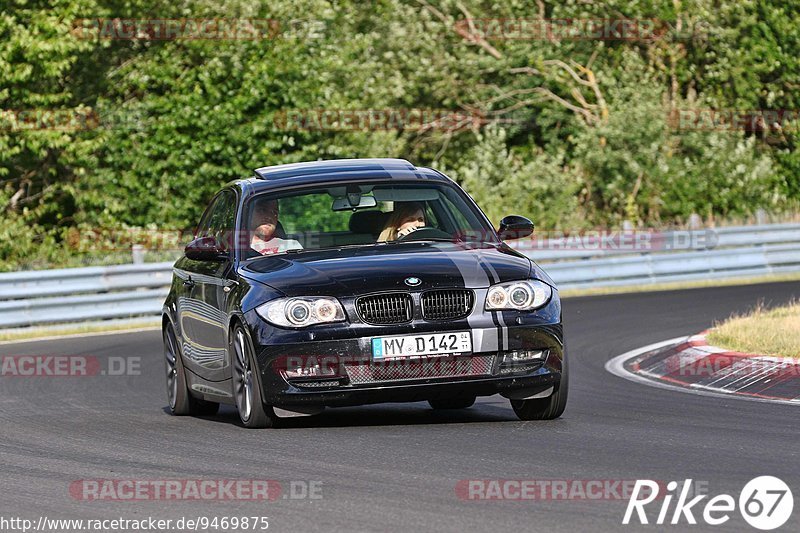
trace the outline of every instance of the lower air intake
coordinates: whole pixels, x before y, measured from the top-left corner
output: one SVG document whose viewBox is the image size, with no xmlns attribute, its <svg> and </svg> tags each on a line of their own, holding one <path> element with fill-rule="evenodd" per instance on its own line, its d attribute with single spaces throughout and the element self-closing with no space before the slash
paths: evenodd
<svg viewBox="0 0 800 533">
<path fill-rule="evenodd" d="M 349 365 L 345 366 L 351 384 L 356 385 L 426 379 L 431 378 L 450 378 L 491 375 L 495 356 L 477 356 L 450 358 L 426 358 L 398 359 L 358 365 Z"/>
</svg>

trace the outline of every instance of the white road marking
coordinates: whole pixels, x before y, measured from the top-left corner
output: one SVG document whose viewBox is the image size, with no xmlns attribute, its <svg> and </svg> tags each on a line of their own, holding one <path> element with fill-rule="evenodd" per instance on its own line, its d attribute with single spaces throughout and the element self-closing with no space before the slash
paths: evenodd
<svg viewBox="0 0 800 533">
<path fill-rule="evenodd" d="M 697 395 L 728 399 L 733 398 L 740 400 L 793 405 L 800 405 L 800 399 L 788 400 L 775 400 L 734 394 L 730 392 L 724 392 L 720 389 L 714 390 L 697 387 L 684 387 L 648 378 L 638 374 L 631 372 L 624 368 L 624 363 L 629 360 L 651 351 L 673 344 L 678 344 L 686 341 L 688 337 L 679 337 L 656 343 L 624 353 L 609 360 L 605 365 L 605 370 L 614 375 L 630 381 L 658 388 Z"/>
</svg>

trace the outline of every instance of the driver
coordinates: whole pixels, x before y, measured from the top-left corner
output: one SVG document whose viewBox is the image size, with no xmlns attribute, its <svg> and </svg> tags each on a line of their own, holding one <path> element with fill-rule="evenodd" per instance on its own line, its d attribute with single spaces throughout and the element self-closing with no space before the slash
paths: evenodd
<svg viewBox="0 0 800 533">
<path fill-rule="evenodd" d="M 261 255 L 267 255 L 293 249 L 303 249 L 302 245 L 296 240 L 281 238 L 275 235 L 278 225 L 279 208 L 277 200 L 265 199 L 256 199 L 253 204 L 250 219 L 251 236 L 250 247 Z"/>
<path fill-rule="evenodd" d="M 393 241 L 403 237 L 414 231 L 425 226 L 424 204 L 418 202 L 395 203 L 394 208 L 378 238 L 378 242 L 385 241 Z"/>
</svg>

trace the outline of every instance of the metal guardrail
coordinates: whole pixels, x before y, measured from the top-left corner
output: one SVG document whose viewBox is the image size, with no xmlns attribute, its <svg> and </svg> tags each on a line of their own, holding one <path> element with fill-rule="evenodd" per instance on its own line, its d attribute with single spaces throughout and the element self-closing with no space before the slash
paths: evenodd
<svg viewBox="0 0 800 533">
<path fill-rule="evenodd" d="M 652 232 L 638 230 L 616 231 L 606 234 L 591 231 L 578 235 L 564 235 L 557 238 L 524 240 L 508 243 L 539 262 L 585 259 L 635 254 L 685 251 L 690 249 L 699 250 L 778 244 L 800 243 L 800 224 L 789 223 L 763 226 L 741 226 L 680 231 Z"/>
<path fill-rule="evenodd" d="M 592 288 L 700 280 L 716 278 L 749 277 L 788 272 L 800 272 L 800 241 L 798 244 L 757 246 L 753 247 L 666 254 L 652 254 L 544 264 L 546 270 L 561 289 Z"/>
<path fill-rule="evenodd" d="M 0 300 L 10 300 L 89 293 L 95 293 L 145 288 L 162 288 L 169 285 L 171 281 L 172 262 L 136 264 L 100 267 L 76 268 L 5 273 L 0 274 Z"/>
<path fill-rule="evenodd" d="M 653 234 L 652 246 L 644 250 L 618 249 L 562 249 L 559 242 L 545 244 L 556 249 L 519 250 L 542 264 L 561 289 L 609 287 L 728 277 L 749 277 L 775 273 L 800 272 L 800 224 L 777 224 L 763 226 L 733 227 L 695 231 L 694 236 L 705 234 L 703 241 L 686 242 L 686 232 L 670 232 Z M 158 263 L 4 273 L 0 274 L 0 328 L 6 328 L 56 323 L 159 315 L 171 280 L 172 263 Z M 682 252 L 676 244 L 684 241 Z M 695 247 L 702 249 L 686 251 Z"/>
<path fill-rule="evenodd" d="M 0 328 L 7 328 L 43 324 L 97 320 L 138 316 L 159 315 L 171 281 L 172 262 L 159 263 L 17 272 L 0 274 Z"/>
</svg>

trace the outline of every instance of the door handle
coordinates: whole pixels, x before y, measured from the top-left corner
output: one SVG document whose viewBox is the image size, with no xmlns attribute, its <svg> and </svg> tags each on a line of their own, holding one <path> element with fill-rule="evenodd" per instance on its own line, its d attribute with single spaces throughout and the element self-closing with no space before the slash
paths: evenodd
<svg viewBox="0 0 800 533">
<path fill-rule="evenodd" d="M 183 284 L 186 289 L 190 289 L 194 288 L 195 284 L 195 283 L 190 277 L 183 281 Z"/>
</svg>

